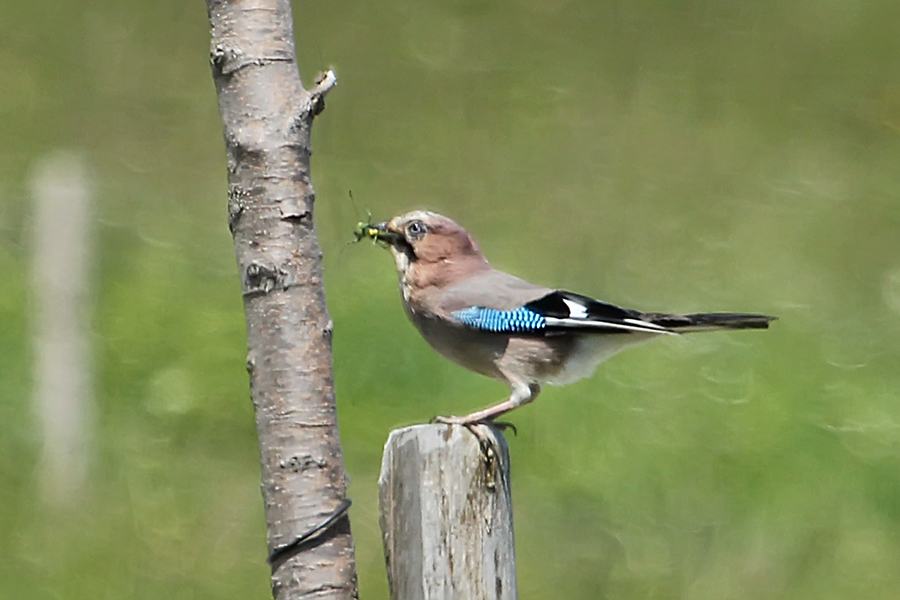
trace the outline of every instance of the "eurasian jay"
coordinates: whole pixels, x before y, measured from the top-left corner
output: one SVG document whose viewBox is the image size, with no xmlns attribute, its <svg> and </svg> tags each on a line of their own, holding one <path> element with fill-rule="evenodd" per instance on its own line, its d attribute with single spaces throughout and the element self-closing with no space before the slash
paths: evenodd
<svg viewBox="0 0 900 600">
<path fill-rule="evenodd" d="M 361 224 L 357 237 L 369 237 L 387 244 L 394 257 L 400 281 L 400 291 L 407 316 L 430 345 L 443 356 L 467 369 L 505 382 L 511 390 L 507 400 L 461 417 L 437 417 L 436 422 L 466 424 L 489 421 L 537 398 L 543 384 L 566 384 L 590 376 L 600 362 L 631 345 L 661 336 L 688 332 L 730 329 L 765 329 L 774 317 L 756 314 L 710 313 L 683 315 L 648 313 L 623 308 L 574 293 L 537 286 L 491 267 L 471 235 L 453 220 L 433 212 L 415 210 L 378 224 Z"/>
</svg>

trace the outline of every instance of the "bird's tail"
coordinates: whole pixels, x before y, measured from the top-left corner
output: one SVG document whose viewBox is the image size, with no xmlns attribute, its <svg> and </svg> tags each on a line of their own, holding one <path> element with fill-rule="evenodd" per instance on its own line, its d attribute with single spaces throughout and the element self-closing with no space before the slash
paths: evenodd
<svg viewBox="0 0 900 600">
<path fill-rule="evenodd" d="M 642 319 L 671 330 L 678 333 L 732 329 L 767 329 L 770 322 L 776 319 L 776 317 L 757 314 L 725 313 L 700 313 L 687 315 L 649 314 L 641 315 Z"/>
</svg>

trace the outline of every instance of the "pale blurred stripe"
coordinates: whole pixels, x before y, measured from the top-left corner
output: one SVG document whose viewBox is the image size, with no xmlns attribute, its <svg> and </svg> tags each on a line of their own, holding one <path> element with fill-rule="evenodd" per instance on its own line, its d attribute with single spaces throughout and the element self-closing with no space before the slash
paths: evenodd
<svg viewBox="0 0 900 600">
<path fill-rule="evenodd" d="M 33 202 L 32 261 L 32 298 L 34 365 L 33 401 L 39 425 L 42 448 L 39 485 L 43 499 L 53 504 L 65 504 L 77 501 L 83 491 L 89 467 L 93 424 L 92 365 L 90 336 L 92 242 L 91 238 L 92 188 L 83 157 L 74 152 L 58 151 L 45 156 L 34 166 L 30 183 Z"/>
</svg>

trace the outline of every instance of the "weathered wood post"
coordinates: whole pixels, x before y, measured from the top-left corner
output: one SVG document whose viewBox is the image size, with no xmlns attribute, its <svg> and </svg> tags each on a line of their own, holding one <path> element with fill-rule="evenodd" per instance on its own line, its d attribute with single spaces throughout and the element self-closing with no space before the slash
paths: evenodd
<svg viewBox="0 0 900 600">
<path fill-rule="evenodd" d="M 495 600 L 513 600 L 517 599 L 508 445 L 499 430 L 483 425 L 468 427 L 436 424 L 415 426 L 392 431 L 385 446 L 379 488 L 383 540 L 392 600 L 490 599 Z"/>
<path fill-rule="evenodd" d="M 91 222 L 93 198 L 91 177 L 82 157 L 72 152 L 58 151 L 43 158 L 35 167 L 31 183 L 34 202 L 32 264 L 32 297 L 34 309 L 34 402 L 40 428 L 42 451 L 40 473 L 40 490 L 44 500 L 55 505 L 71 504 L 80 499 L 87 479 L 91 457 L 93 413 L 90 318 L 91 300 L 90 295 L 93 240 Z"/>
</svg>

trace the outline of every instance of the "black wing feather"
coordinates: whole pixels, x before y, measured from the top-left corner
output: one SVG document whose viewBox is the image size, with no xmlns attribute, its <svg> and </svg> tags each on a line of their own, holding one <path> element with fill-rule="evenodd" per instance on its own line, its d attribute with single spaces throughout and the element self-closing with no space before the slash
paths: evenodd
<svg viewBox="0 0 900 600">
<path fill-rule="evenodd" d="M 771 321 L 775 320 L 775 317 L 757 314 L 733 313 L 702 313 L 686 315 L 676 315 L 647 313 L 643 315 L 644 319 L 661 326 L 677 331 L 681 329 L 688 330 L 692 328 L 747 329 L 766 329 Z"/>
<path fill-rule="evenodd" d="M 613 326 L 605 332 L 612 333 L 629 333 L 628 330 L 616 329 L 614 325 L 624 325 L 632 328 L 646 322 L 649 329 L 654 326 L 674 332 L 684 332 L 720 329 L 765 329 L 774 318 L 766 315 L 738 313 L 702 313 L 686 315 L 677 315 L 661 313 L 645 313 L 598 301 L 589 297 L 565 291 L 554 291 L 525 305 L 525 308 L 549 318 L 585 320 L 596 324 L 608 323 Z M 561 328 L 549 326 L 546 331 L 582 329 L 570 321 L 566 326 Z M 572 315 L 572 308 L 566 300 L 584 310 L 577 315 Z M 584 330 L 598 332 L 596 326 L 586 326 Z"/>
<path fill-rule="evenodd" d="M 589 297 L 565 291 L 554 291 L 524 306 L 547 317 L 562 318 L 567 318 L 571 316 L 569 307 L 564 300 L 569 300 L 587 308 L 587 319 L 606 320 L 615 322 L 630 318 L 637 318 L 641 315 L 636 311 L 625 309 L 612 304 L 601 302 Z"/>
<path fill-rule="evenodd" d="M 583 331 L 593 333 L 604 332 L 614 334 L 625 334 L 640 330 L 637 321 L 641 321 L 641 313 L 611 304 L 598 301 L 592 298 L 570 292 L 557 290 L 525 305 L 524 308 L 538 313 L 547 318 L 570 320 L 567 324 L 561 327 L 548 324 L 545 333 L 552 335 L 563 332 Z M 565 301 L 578 306 L 578 314 L 573 314 L 572 306 Z M 584 327 L 580 327 L 571 320 L 585 322 Z M 653 329 L 653 323 L 647 323 L 647 329 Z M 604 327 L 605 322 L 608 326 Z"/>
</svg>

